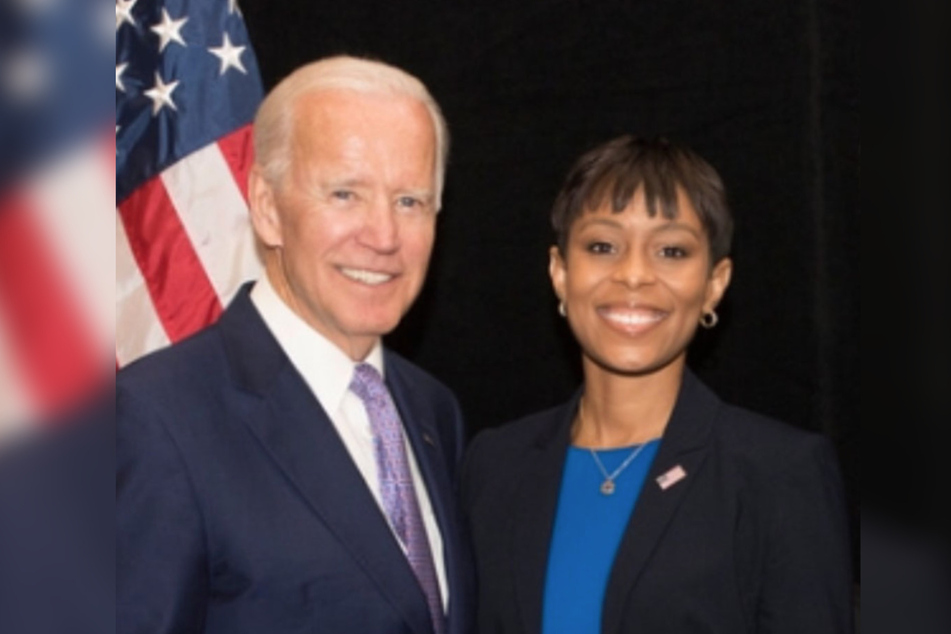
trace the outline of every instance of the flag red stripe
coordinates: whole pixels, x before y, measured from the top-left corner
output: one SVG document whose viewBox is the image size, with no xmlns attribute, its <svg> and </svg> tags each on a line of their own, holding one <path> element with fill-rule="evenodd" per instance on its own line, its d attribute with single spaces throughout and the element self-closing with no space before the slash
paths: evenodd
<svg viewBox="0 0 951 634">
<path fill-rule="evenodd" d="M 160 180 L 157 176 L 135 190 L 119 207 L 119 215 L 126 231 L 131 251 L 145 281 L 157 313 L 169 338 L 174 343 L 217 319 L 222 311 L 222 305 Z"/>
<path fill-rule="evenodd" d="M 105 371 L 96 352 L 94 332 L 86 322 L 70 286 L 61 270 L 61 266 L 28 204 L 22 196 L 9 198 L 0 205 L 0 294 L 14 362 L 38 411 L 49 414 L 71 406 L 95 389 L 105 377 Z"/>
<path fill-rule="evenodd" d="M 248 201 L 248 187 L 247 182 L 248 174 L 253 164 L 253 149 L 252 126 L 247 125 L 225 136 L 218 140 L 219 147 L 245 200 Z"/>
</svg>

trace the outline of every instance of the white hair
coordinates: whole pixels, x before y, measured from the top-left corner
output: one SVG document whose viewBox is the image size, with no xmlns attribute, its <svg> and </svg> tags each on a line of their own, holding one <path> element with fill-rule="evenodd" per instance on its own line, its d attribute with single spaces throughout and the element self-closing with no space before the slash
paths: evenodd
<svg viewBox="0 0 951 634">
<path fill-rule="evenodd" d="M 290 161 L 290 140 L 293 128 L 294 105 L 301 96 L 325 90 L 343 89 L 368 94 L 389 94 L 405 96 L 419 101 L 425 106 L 431 117 L 436 137 L 435 191 L 436 209 L 440 209 L 449 145 L 448 127 L 439 106 L 426 87 L 418 78 L 394 66 L 372 59 L 341 55 L 322 59 L 302 66 L 280 81 L 269 93 L 260 106 L 254 120 L 254 140 L 255 162 L 262 170 L 266 180 L 276 186 L 287 172 Z"/>
</svg>

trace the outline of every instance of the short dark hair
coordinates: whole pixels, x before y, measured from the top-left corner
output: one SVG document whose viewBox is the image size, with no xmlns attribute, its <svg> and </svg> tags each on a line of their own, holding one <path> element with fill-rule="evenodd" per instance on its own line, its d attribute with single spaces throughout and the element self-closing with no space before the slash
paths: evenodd
<svg viewBox="0 0 951 634">
<path fill-rule="evenodd" d="M 645 138 L 629 135 L 623 135 L 600 145 L 582 155 L 571 168 L 556 198 L 551 214 L 551 220 L 560 253 L 565 256 L 569 232 L 573 224 L 584 212 L 597 210 L 609 199 L 614 213 L 624 211 L 639 188 L 643 186 L 648 212 L 653 217 L 657 212 L 658 203 L 664 217 L 670 219 L 677 216 L 677 187 L 681 188 L 695 207 L 710 244 L 711 263 L 715 263 L 728 255 L 731 249 L 733 221 L 720 175 L 709 163 L 688 147 L 670 141 L 663 137 Z"/>
</svg>

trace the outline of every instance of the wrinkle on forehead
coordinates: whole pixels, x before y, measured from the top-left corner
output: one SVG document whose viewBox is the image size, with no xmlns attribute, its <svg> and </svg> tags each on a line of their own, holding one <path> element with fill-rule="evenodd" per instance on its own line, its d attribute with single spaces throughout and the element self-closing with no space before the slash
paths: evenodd
<svg viewBox="0 0 951 634">
<path fill-rule="evenodd" d="M 436 152 L 435 129 L 425 105 L 412 98 L 400 95 L 367 94 L 351 90 L 333 89 L 302 95 L 295 104 L 294 126 L 290 141 L 291 169 L 303 185 L 312 180 L 368 183 L 377 175 L 390 188 L 426 193 L 432 197 L 435 186 Z M 321 174 L 315 174 L 314 165 L 319 165 Z"/>
</svg>

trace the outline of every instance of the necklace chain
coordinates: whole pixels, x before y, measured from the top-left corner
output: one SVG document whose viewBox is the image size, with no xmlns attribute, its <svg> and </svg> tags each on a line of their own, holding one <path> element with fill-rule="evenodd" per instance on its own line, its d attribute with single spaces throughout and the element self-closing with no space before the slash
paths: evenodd
<svg viewBox="0 0 951 634">
<path fill-rule="evenodd" d="M 614 481 L 620 474 L 620 473 L 632 463 L 643 449 L 647 443 L 641 443 L 633 449 L 631 453 L 625 459 L 613 472 L 609 474 L 594 449 L 589 447 L 588 450 L 604 478 L 600 486 L 601 493 L 605 495 L 610 495 L 614 493 L 616 487 Z M 584 403 L 582 402 L 579 407 L 579 417 L 583 422 L 584 418 L 583 407 Z"/>
<path fill-rule="evenodd" d="M 602 474 L 605 478 L 600 487 L 601 492 L 605 495 L 609 495 L 613 494 L 615 487 L 614 480 L 638 455 L 647 443 L 644 443 L 637 446 L 618 468 L 609 474 L 602 463 L 594 449 L 590 448 L 588 449 Z"/>
</svg>

